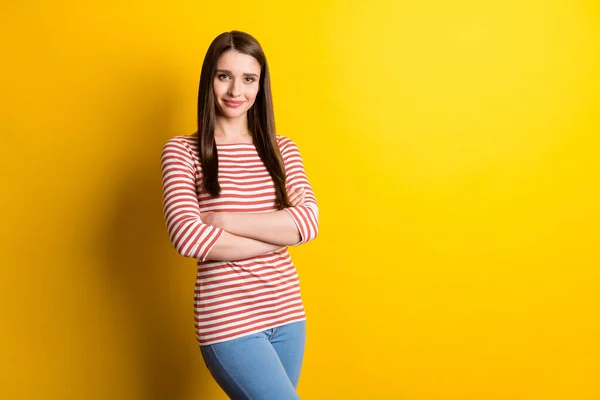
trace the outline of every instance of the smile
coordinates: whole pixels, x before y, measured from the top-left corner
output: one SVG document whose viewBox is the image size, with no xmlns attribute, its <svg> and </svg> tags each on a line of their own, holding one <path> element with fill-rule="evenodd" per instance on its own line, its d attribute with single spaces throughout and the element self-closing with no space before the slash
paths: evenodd
<svg viewBox="0 0 600 400">
<path fill-rule="evenodd" d="M 224 104 L 228 107 L 232 108 L 236 108 L 240 106 L 245 102 L 241 101 L 230 101 L 224 100 Z"/>
</svg>

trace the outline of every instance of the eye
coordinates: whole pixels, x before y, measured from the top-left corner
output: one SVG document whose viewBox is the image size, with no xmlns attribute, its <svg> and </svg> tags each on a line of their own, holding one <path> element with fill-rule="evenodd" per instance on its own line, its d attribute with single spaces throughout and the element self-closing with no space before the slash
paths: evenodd
<svg viewBox="0 0 600 400">
<path fill-rule="evenodd" d="M 218 77 L 219 79 L 223 79 L 228 78 L 228 75 L 226 74 L 219 74 Z"/>
<path fill-rule="evenodd" d="M 246 79 L 245 77 L 246 81 L 250 83 L 255 81 L 256 79 L 253 77 L 246 77 Z"/>
</svg>

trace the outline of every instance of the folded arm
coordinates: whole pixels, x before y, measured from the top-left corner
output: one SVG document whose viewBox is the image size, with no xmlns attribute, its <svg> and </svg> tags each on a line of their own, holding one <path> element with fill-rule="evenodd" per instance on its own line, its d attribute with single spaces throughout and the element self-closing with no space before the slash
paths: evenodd
<svg viewBox="0 0 600 400">
<path fill-rule="evenodd" d="M 252 213 L 216 212 L 202 214 L 203 220 L 208 224 L 222 229 L 230 233 L 244 237 L 282 246 L 289 246 L 294 245 L 300 241 L 301 237 L 297 227 L 289 213 L 284 210 L 280 210 L 272 212 Z"/>
<path fill-rule="evenodd" d="M 265 242 L 246 237 L 235 235 L 225 231 L 209 252 L 207 256 L 206 260 L 223 261 L 234 261 L 254 257 L 285 248 L 284 246 Z"/>
<path fill-rule="evenodd" d="M 208 224 L 233 234 L 281 246 L 295 246 L 309 241 L 315 238 L 318 232 L 318 208 L 315 195 L 305 173 L 303 162 L 299 151 L 295 143 L 288 138 L 282 138 L 280 144 L 286 172 L 286 186 L 290 199 L 295 206 L 282 210 L 270 212 L 253 213 L 214 212 L 202 214 L 203 219 Z"/>
<path fill-rule="evenodd" d="M 292 245 L 295 246 L 306 243 L 316 238 L 319 228 L 319 211 L 315 194 L 305 172 L 304 163 L 297 145 L 290 139 L 286 137 L 281 137 L 280 142 L 280 147 L 285 166 L 286 178 L 286 188 L 288 192 L 299 189 L 304 191 L 304 196 L 302 204 L 282 210 L 288 213 L 295 225 L 300 235 L 299 241 Z"/>
<path fill-rule="evenodd" d="M 207 224 L 201 219 L 195 184 L 195 172 L 191 150 L 184 142 L 172 137 L 164 146 L 161 155 L 163 202 L 163 211 L 171 241 L 178 253 L 184 256 L 201 260 L 232 261 L 256 256 L 277 250 L 281 246 L 246 237 L 242 237 L 226 232 L 221 228 Z"/>
</svg>

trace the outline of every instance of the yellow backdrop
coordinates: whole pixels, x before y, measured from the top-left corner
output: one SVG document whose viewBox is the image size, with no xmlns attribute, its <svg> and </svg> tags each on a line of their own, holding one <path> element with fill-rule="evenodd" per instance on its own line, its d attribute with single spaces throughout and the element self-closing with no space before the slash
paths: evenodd
<svg viewBox="0 0 600 400">
<path fill-rule="evenodd" d="M 183 2 L 113 1 L 73 2 L 43 0 L 28 2 L 4 1 L 1 7 L 2 63 L 2 236 L 0 397 L 8 399 L 226 399 L 208 374 L 195 343 L 192 312 L 194 261 L 180 257 L 170 245 L 161 212 L 159 156 L 162 144 L 171 136 L 194 132 L 198 74 L 210 40 L 231 28 L 251 32 L 263 45 L 271 67 L 278 132 L 297 141 L 320 204 L 321 235 L 312 243 L 293 249 L 308 314 L 308 342 L 299 392 L 303 399 L 369 399 L 452 400 L 539 399 L 600 400 L 600 181 L 600 32 L 599 2 L 579 0 L 535 1 L 310 1 L 291 3 L 271 1 Z"/>
</svg>

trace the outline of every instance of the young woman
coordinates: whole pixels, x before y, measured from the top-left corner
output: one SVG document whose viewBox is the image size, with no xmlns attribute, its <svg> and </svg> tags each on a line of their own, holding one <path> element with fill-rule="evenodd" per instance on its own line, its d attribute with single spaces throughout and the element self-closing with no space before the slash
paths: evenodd
<svg viewBox="0 0 600 400">
<path fill-rule="evenodd" d="M 247 33 L 232 31 L 220 35 L 211 43 L 202 65 L 198 101 L 198 131 L 192 135 L 173 137 L 167 141 L 162 152 L 163 204 L 165 219 L 172 243 L 180 255 L 198 259 L 194 307 L 197 338 L 205 364 L 215 380 L 232 399 L 299 399 L 296 391 L 303 359 L 305 340 L 305 316 L 297 272 L 286 247 L 305 243 L 315 238 L 318 231 L 318 209 L 315 196 L 306 176 L 301 156 L 295 143 L 287 137 L 276 135 L 271 94 L 269 68 L 263 51 L 257 40 Z"/>
</svg>

